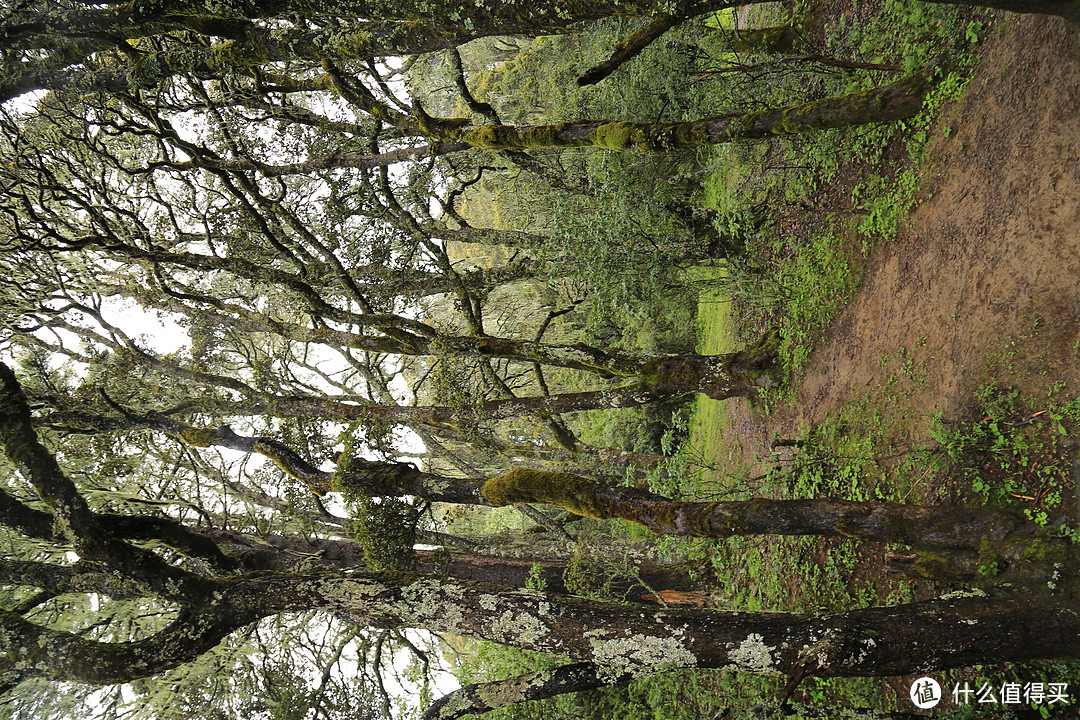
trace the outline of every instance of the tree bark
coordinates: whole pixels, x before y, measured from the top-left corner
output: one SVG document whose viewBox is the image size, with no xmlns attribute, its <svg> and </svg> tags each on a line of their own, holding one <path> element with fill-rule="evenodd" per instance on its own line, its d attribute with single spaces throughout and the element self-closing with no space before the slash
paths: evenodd
<svg viewBox="0 0 1080 720">
<path fill-rule="evenodd" d="M 378 462 L 344 456 L 333 473 L 314 467 L 290 448 L 273 439 L 237 435 L 227 424 L 216 428 L 195 428 L 159 414 L 136 419 L 97 419 L 99 426 L 149 426 L 194 447 L 219 446 L 266 456 L 289 475 L 321 495 L 331 490 L 376 497 L 412 495 L 428 501 L 498 506 L 526 503 L 551 504 L 578 515 L 600 520 L 617 518 L 637 523 L 660 535 L 724 538 L 739 535 L 776 535 L 844 537 L 862 541 L 904 544 L 920 553 L 916 560 L 895 566 L 915 576 L 988 587 L 1008 585 L 1056 585 L 1058 575 L 1070 576 L 1076 561 L 1066 542 L 1043 533 L 1020 514 L 1001 509 L 946 506 L 924 507 L 899 504 L 820 499 L 699 502 L 675 501 L 638 488 L 604 485 L 579 475 L 520 467 L 492 478 L 457 479 L 419 471 L 410 464 Z"/>
<path fill-rule="evenodd" d="M 617 518 L 637 523 L 660 535 L 725 538 L 740 535 L 777 535 L 843 537 L 869 542 L 904 544 L 921 554 L 913 562 L 896 566 L 916 576 L 983 586 L 1056 584 L 1059 575 L 1070 577 L 1076 562 L 1066 541 L 1046 535 L 1019 514 L 1000 509 L 947 506 L 922 507 L 902 504 L 819 499 L 710 502 L 678 502 L 638 488 L 603 485 L 582 476 L 520 467 L 493 478 L 458 479 L 422 472 L 409 464 L 378 462 L 344 456 L 333 473 L 316 468 L 276 439 L 240 436 L 229 427 L 195 428 L 160 415 L 144 416 L 141 423 L 195 447 L 216 445 L 268 457 L 280 468 L 320 495 L 332 490 L 377 497 L 412 495 L 428 501 L 498 506 L 526 503 L 550 504 L 578 515 L 600 520 Z M 126 426 L 136 422 L 130 418 L 114 421 Z"/>
<path fill-rule="evenodd" d="M 597 147 L 617 151 L 666 152 L 748 139 L 758 139 L 909 118 L 921 112 L 924 95 L 932 84 L 937 68 L 932 66 L 889 85 L 843 96 L 833 97 L 778 109 L 678 123 L 647 123 L 599 121 L 579 121 L 532 127 L 493 125 L 481 126 L 461 135 L 463 140 L 471 145 L 495 151 L 519 151 L 547 147 Z"/>
<path fill-rule="evenodd" d="M 823 615 L 713 611 L 690 608 L 654 608 L 612 605 L 529 590 L 508 590 L 501 586 L 412 575 L 353 573 L 346 575 L 270 573 L 218 581 L 199 611 L 182 616 L 168 628 L 136 643 L 102 643 L 35 625 L 8 611 L 0 611 L 0 676 L 7 681 L 37 677 L 54 681 L 117 683 L 157 674 L 194 659 L 236 629 L 273 614 L 318 608 L 345 613 L 383 627 L 413 627 L 465 635 L 597 664 L 607 682 L 628 673 L 640 675 L 687 667 L 725 667 L 762 674 L 834 676 L 885 676 L 927 672 L 984 663 L 1060 657 L 1080 653 L 1080 616 L 1073 600 L 1037 600 L 1028 596 L 962 597 Z"/>
<path fill-rule="evenodd" d="M 576 23 L 608 17 L 613 14 L 647 16 L 662 6 L 655 0 L 565 2 L 533 8 L 515 2 L 458 5 L 405 2 L 395 5 L 348 1 L 312 4 L 304 1 L 224 3 L 219 9 L 208 9 L 204 3 L 174 1 L 170 2 L 67 8 L 52 12 L 18 12 L 0 37 L 13 47 L 53 52 L 44 59 L 9 63 L 6 82 L 0 82 L 0 103 L 33 90 L 66 90 L 70 92 L 125 92 L 155 86 L 178 73 L 192 72 L 201 77 L 220 77 L 232 74 L 250 74 L 255 67 L 289 60 L 362 59 L 372 57 L 414 55 L 454 47 L 480 37 L 496 35 L 542 35 L 562 32 Z M 165 47 L 152 54 L 138 54 L 135 60 L 114 52 L 110 64 L 124 63 L 123 69 L 97 70 L 87 60 L 95 50 L 108 50 L 112 43 L 167 36 L 166 32 L 189 31 L 220 39 L 212 46 Z M 333 30 L 269 26 L 259 21 L 294 15 L 320 15 L 326 27 L 334 21 Z M 732 6 L 730 0 L 678 0 L 679 13 L 691 16 Z M 86 37 L 109 39 L 84 45 Z"/>
<path fill-rule="evenodd" d="M 1080 22 L 1080 3 L 1075 0 L 1068 0 L 1061 2 L 1050 0 L 923 0 L 935 4 L 955 4 L 991 8 L 1021 14 L 1046 14 L 1060 16 L 1074 23 Z"/>
<path fill-rule="evenodd" d="M 632 679 L 632 674 L 626 673 L 613 678 L 605 676 L 602 668 L 593 663 L 575 663 L 538 671 L 500 681 L 470 684 L 443 696 L 435 701 L 424 714 L 423 720 L 454 720 L 468 715 L 479 714 L 522 702 L 543 699 L 558 695 L 626 683 Z"/>
</svg>

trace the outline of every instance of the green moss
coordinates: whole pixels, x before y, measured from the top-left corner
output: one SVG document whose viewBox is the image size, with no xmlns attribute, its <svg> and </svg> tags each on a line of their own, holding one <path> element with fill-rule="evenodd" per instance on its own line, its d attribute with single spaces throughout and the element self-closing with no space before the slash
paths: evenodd
<svg viewBox="0 0 1080 720">
<path fill-rule="evenodd" d="M 648 136 L 639 124 L 630 122 L 613 122 L 600 125 L 587 136 L 591 144 L 599 147 L 621 152 L 636 147 L 647 149 L 648 143 Z"/>
<path fill-rule="evenodd" d="M 277 467 L 290 477 L 297 478 L 296 472 L 296 468 L 291 465 L 287 459 L 283 458 L 279 449 L 272 444 L 263 442 L 256 440 L 253 444 L 254 451 L 264 456 L 268 459 Z"/>
<path fill-rule="evenodd" d="M 209 428 L 202 428 L 188 427 L 180 432 L 180 439 L 186 444 L 195 447 L 210 447 L 216 438 L 216 430 Z"/>
<path fill-rule="evenodd" d="M 782 369 L 776 361 L 782 339 L 779 329 L 771 329 L 761 336 L 755 343 L 739 353 L 738 361 L 732 364 L 732 370 L 741 372 L 752 387 L 778 387 L 783 380 Z"/>
<path fill-rule="evenodd" d="M 461 133 L 461 128 L 471 123 L 467 118 L 435 118 L 423 114 L 418 117 L 417 123 L 421 131 L 425 136 L 445 141 L 454 139 Z"/>
<path fill-rule="evenodd" d="M 515 126 L 489 125 L 479 127 L 465 134 L 462 139 L 470 145 L 495 151 L 514 150 L 521 151 L 546 147 L 573 147 L 584 143 L 560 139 L 558 135 L 568 127 L 568 122 L 535 127 L 520 131 Z"/>
<path fill-rule="evenodd" d="M 223 68 L 256 66 L 264 64 L 270 61 L 270 49 L 268 43 L 263 38 L 254 38 L 242 44 L 231 40 L 216 45 L 212 48 L 214 61 L 216 65 Z"/>
<path fill-rule="evenodd" d="M 516 468 L 484 483 L 480 493 L 488 503 L 496 507 L 520 503 L 537 503 L 554 505 L 580 516 L 606 520 L 610 515 L 609 505 L 596 496 L 597 484 L 586 478 L 570 474 L 521 468 Z"/>
</svg>

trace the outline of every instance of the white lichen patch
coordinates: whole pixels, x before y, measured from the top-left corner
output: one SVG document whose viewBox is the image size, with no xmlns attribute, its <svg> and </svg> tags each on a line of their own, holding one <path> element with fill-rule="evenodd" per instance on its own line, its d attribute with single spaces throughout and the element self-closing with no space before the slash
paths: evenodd
<svg viewBox="0 0 1080 720">
<path fill-rule="evenodd" d="M 483 609 L 491 611 L 496 609 L 498 602 L 498 596 L 487 594 L 481 594 L 478 600 L 478 603 Z"/>
<path fill-rule="evenodd" d="M 628 637 L 605 640 L 590 638 L 593 660 L 601 667 L 599 675 L 603 678 L 612 681 L 624 674 L 645 675 L 665 670 L 697 666 L 697 657 L 675 637 L 658 637 L 638 634 Z"/>
<path fill-rule="evenodd" d="M 871 638 L 867 638 L 860 641 L 859 642 L 860 647 L 857 655 L 853 655 L 849 660 L 849 664 L 855 666 L 862 664 L 869 655 L 871 650 L 877 646 L 877 642 Z"/>
<path fill-rule="evenodd" d="M 544 601 L 540 601 L 538 605 L 538 614 L 542 616 L 546 616 L 550 614 L 550 604 Z"/>
<path fill-rule="evenodd" d="M 772 651 L 775 650 L 775 646 L 768 646 L 763 642 L 763 638 L 760 634 L 752 633 L 735 649 L 729 652 L 729 659 L 740 669 L 757 674 L 776 675 L 780 674 L 773 665 Z"/>
<path fill-rule="evenodd" d="M 481 684 L 477 691 L 482 701 L 492 708 L 498 708 L 516 704 L 528 700 L 528 691 L 535 687 L 542 687 L 555 673 L 551 670 L 545 670 L 532 675 L 506 680 L 501 682 Z"/>
<path fill-rule="evenodd" d="M 427 490 L 433 495 L 445 495 L 452 487 L 452 482 L 449 480 L 434 480 L 426 480 Z"/>
<path fill-rule="evenodd" d="M 540 639 L 549 633 L 549 628 L 538 618 L 528 613 L 522 612 L 516 614 L 507 610 L 492 624 L 492 632 L 494 639 L 534 645 Z"/>
<path fill-rule="evenodd" d="M 439 718 L 454 718 L 466 715 L 472 706 L 472 701 L 470 697 L 463 693 L 452 693 L 450 698 L 440 709 L 437 716 Z"/>
<path fill-rule="evenodd" d="M 977 588 L 973 588 L 968 590 L 958 590 L 947 593 L 938 597 L 939 600 L 947 600 L 974 597 L 988 597 L 987 593 L 981 589 Z"/>
<path fill-rule="evenodd" d="M 382 583 L 365 580 L 334 580 L 320 582 L 320 590 L 328 597 L 340 599 L 348 603 L 362 602 L 369 598 L 377 596 L 385 592 L 388 588 Z"/>
<path fill-rule="evenodd" d="M 394 613 L 409 627 L 426 627 L 438 631 L 456 632 L 458 626 L 465 618 L 464 612 L 459 602 L 464 596 L 464 591 L 461 587 L 448 583 L 444 584 L 436 580 L 428 579 L 417 581 L 402 589 L 402 600 L 393 604 Z"/>
</svg>

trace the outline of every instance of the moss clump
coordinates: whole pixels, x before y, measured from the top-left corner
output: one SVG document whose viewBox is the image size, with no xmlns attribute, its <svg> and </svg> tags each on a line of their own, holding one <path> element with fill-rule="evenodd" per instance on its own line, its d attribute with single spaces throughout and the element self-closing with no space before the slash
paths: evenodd
<svg viewBox="0 0 1080 720">
<path fill-rule="evenodd" d="M 394 498 L 378 498 L 357 497 L 349 506 L 354 520 L 352 530 L 356 540 L 362 549 L 365 561 L 371 569 L 378 571 L 402 571 L 414 569 L 416 556 L 413 551 L 420 515 L 420 509 L 407 502 Z"/>
<path fill-rule="evenodd" d="M 584 143 L 560 139 L 559 134 L 567 128 L 568 123 L 559 123 L 520 130 L 514 126 L 490 125 L 478 127 L 465 134 L 461 139 L 475 147 L 480 147 L 494 151 L 516 150 L 521 151 L 546 147 L 566 147 L 579 145 Z"/>
<path fill-rule="evenodd" d="M 741 371 L 749 381 L 750 385 L 754 387 L 767 387 L 774 388 L 779 387 L 783 379 L 782 369 L 776 361 L 778 357 L 782 337 L 777 329 L 771 329 L 761 336 L 755 343 L 739 353 L 738 358 L 732 369 Z"/>
<path fill-rule="evenodd" d="M 210 447 L 216 438 L 216 429 L 208 428 L 185 427 L 180 433 L 180 438 L 185 444 L 195 447 Z"/>
<path fill-rule="evenodd" d="M 611 518 L 609 504 L 597 497 L 597 484 L 586 478 L 570 474 L 521 468 L 516 468 L 489 480 L 482 485 L 481 494 L 488 503 L 496 507 L 520 503 L 537 503 L 554 505 L 580 516 L 598 519 Z"/>
<path fill-rule="evenodd" d="M 649 140 L 647 135 L 639 124 L 630 122 L 614 122 L 601 125 L 587 135 L 591 145 L 621 152 L 637 147 L 641 149 L 649 149 Z"/>
</svg>

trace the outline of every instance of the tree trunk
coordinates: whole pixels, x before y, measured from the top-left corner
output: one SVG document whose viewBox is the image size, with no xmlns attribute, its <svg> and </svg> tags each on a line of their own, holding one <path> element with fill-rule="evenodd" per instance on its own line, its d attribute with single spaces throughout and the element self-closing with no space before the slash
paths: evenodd
<svg viewBox="0 0 1080 720">
<path fill-rule="evenodd" d="M 786 54 L 793 53 L 796 44 L 800 37 L 799 29 L 789 26 L 777 26 L 764 28 L 740 28 L 733 30 L 727 30 L 719 29 L 726 37 L 727 48 L 733 52 L 743 54 Z"/>
<path fill-rule="evenodd" d="M 1074 23 L 1080 22 L 1080 3 L 1075 0 L 1068 0 L 1061 2 L 1050 0 L 923 0 L 935 4 L 954 4 L 992 8 L 1020 14 L 1046 14 L 1060 16 Z"/>
<path fill-rule="evenodd" d="M 410 426 L 444 427 L 503 420 L 526 416 L 541 416 L 601 409 L 620 409 L 647 405 L 662 397 L 636 385 L 601 390 L 490 400 L 471 406 L 407 406 L 388 404 L 344 402 L 319 396 L 274 396 L 246 401 L 233 401 L 214 398 L 194 398 L 188 407 L 193 411 L 231 417 L 270 417 L 327 420 L 378 420 Z M 124 417 L 106 416 L 72 410 L 50 413 L 34 423 L 60 429 L 99 432 L 113 432 L 126 429 L 147 428 L 158 430 L 180 438 L 190 427 L 168 417 L 154 413 Z M 227 436 L 221 435 L 214 440 L 224 440 Z"/>
<path fill-rule="evenodd" d="M 897 567 L 917 576 L 989 587 L 1010 585 L 1056 587 L 1061 576 L 1071 578 L 1078 562 L 1066 541 L 1045 534 L 1021 515 L 1000 509 L 914 506 L 901 504 L 834 500 L 756 500 L 720 502 L 679 502 L 636 488 L 602 485 L 582 476 L 520 467 L 489 479 L 459 479 L 421 472 L 410 464 L 378 462 L 345 456 L 333 473 L 318 469 L 285 445 L 273 439 L 237 435 L 227 424 L 216 428 L 195 428 L 156 414 L 141 425 L 167 433 L 188 445 L 203 447 L 214 445 L 263 455 L 318 494 L 333 490 L 376 497 L 412 495 L 428 501 L 498 506 L 526 503 L 551 504 L 578 515 L 601 520 L 619 518 L 641 524 L 657 534 L 693 537 L 725 537 L 763 534 L 846 537 L 863 541 L 904 544 L 920 553 L 911 563 L 897 562 Z M 131 417 L 115 421 L 124 427 L 136 421 Z"/>
<path fill-rule="evenodd" d="M 361 59 L 372 57 L 413 55 L 455 47 L 477 38 L 498 35 L 542 35 L 562 32 L 572 25 L 615 15 L 647 16 L 662 8 L 656 0 L 577 2 L 536 5 L 513 3 L 462 4 L 338 2 L 316 4 L 291 0 L 287 2 L 253 2 L 215 10 L 200 2 L 139 3 L 119 6 L 66 8 L 54 13 L 16 12 L 18 34 L 5 40 L 18 48 L 50 51 L 54 55 L 10 64 L 6 81 L 0 81 L 0 103 L 32 90 L 61 89 L 77 92 L 123 92 L 156 86 L 182 71 L 208 77 L 250 73 L 253 67 L 294 60 Z M 157 51 L 117 70 L 95 71 L 78 66 L 96 50 L 107 50 L 111 45 L 95 42 L 84 47 L 86 37 L 133 41 L 176 31 L 189 31 L 219 39 L 212 47 L 193 44 L 178 48 L 166 43 Z M 314 14 L 320 17 L 325 28 L 331 18 L 337 21 L 331 29 L 272 27 L 251 20 Z M 681 0 L 676 3 L 680 13 L 692 16 L 732 6 L 730 0 Z M 116 53 L 113 64 L 122 59 Z"/>
<path fill-rule="evenodd" d="M 413 627 L 468 636 L 597 664 L 608 682 L 628 673 L 638 675 L 691 667 L 726 667 L 761 674 L 836 676 L 892 676 L 996 662 L 1010 662 L 1075 655 L 1080 651 L 1080 612 L 1074 600 L 1039 600 L 1028 596 L 962 597 L 823 615 L 743 612 L 613 605 L 529 590 L 508 590 L 501 586 L 412 575 L 351 573 L 347 575 L 269 573 L 217 581 L 203 604 L 164 630 L 136 643 L 101 643 L 29 623 L 10 611 L 0 611 L 0 674 L 7 682 L 34 677 L 55 681 L 120 683 L 159 673 L 194 659 L 233 631 L 265 616 L 317 608 L 343 613 L 381 627 Z"/>
<path fill-rule="evenodd" d="M 579 121 L 532 127 L 493 125 L 480 126 L 462 135 L 461 139 L 471 145 L 497 151 L 522 151 L 546 147 L 598 147 L 616 151 L 666 152 L 748 139 L 757 139 L 910 118 L 921 112 L 924 97 L 932 82 L 937 68 L 929 67 L 887 86 L 787 107 L 680 123 L 648 123 L 597 121 Z"/>
</svg>

